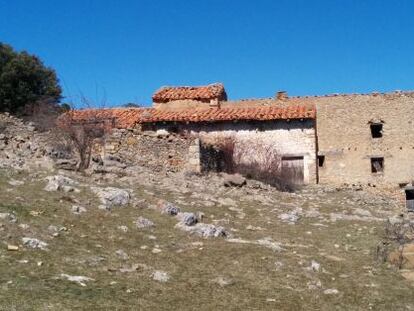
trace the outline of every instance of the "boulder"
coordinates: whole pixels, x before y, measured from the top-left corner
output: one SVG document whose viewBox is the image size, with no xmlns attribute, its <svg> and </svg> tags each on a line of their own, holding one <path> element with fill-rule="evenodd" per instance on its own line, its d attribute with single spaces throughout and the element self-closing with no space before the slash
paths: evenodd
<svg viewBox="0 0 414 311">
<path fill-rule="evenodd" d="M 296 224 L 298 220 L 299 220 L 301 216 L 299 215 L 299 211 L 297 210 L 292 210 L 292 211 L 285 213 L 280 214 L 278 217 L 282 222 L 285 222 L 289 224 Z"/>
<path fill-rule="evenodd" d="M 179 215 L 177 214 L 180 213 L 180 208 L 176 206 L 169 202 L 162 202 L 160 203 L 160 207 L 162 211 L 162 213 L 164 213 L 173 216 Z"/>
<path fill-rule="evenodd" d="M 137 227 L 138 228 L 142 229 L 143 228 L 148 228 L 153 227 L 156 225 L 150 220 L 140 216 L 134 223 Z"/>
<path fill-rule="evenodd" d="M 80 214 L 85 212 L 88 210 L 84 207 L 76 205 L 73 205 L 71 208 L 72 213 L 76 214 Z"/>
<path fill-rule="evenodd" d="M 158 270 L 156 270 L 152 273 L 151 277 L 155 280 L 159 282 L 167 282 L 170 278 L 169 274 L 166 272 Z"/>
<path fill-rule="evenodd" d="M 198 217 L 193 213 L 189 212 L 178 213 L 177 217 L 180 221 L 183 224 L 187 226 L 191 226 L 195 225 L 198 221 Z"/>
<path fill-rule="evenodd" d="M 228 234 L 224 227 L 212 225 L 213 224 L 198 223 L 192 226 L 188 226 L 181 222 L 179 222 L 175 227 L 195 235 L 206 238 L 213 237 L 224 237 L 228 236 Z"/>
<path fill-rule="evenodd" d="M 56 175 L 54 176 L 49 176 L 45 178 L 47 179 L 48 183 L 44 189 L 44 190 L 49 191 L 55 191 L 74 192 L 79 192 L 79 189 L 73 187 L 79 183 L 73 180 L 68 177 L 61 175 Z"/>
<path fill-rule="evenodd" d="M 0 213 L 0 220 L 6 220 L 11 223 L 15 223 L 17 222 L 17 218 L 15 214 L 7 212 L 4 212 Z"/>
<path fill-rule="evenodd" d="M 336 289 L 327 289 L 322 292 L 326 295 L 335 295 L 339 293 L 340 292 Z"/>
<path fill-rule="evenodd" d="M 47 250 L 48 243 L 47 245 L 47 243 L 35 238 L 23 237 L 22 240 L 24 246 L 35 249 Z"/>
<path fill-rule="evenodd" d="M 223 174 L 223 178 L 224 178 L 223 182 L 224 186 L 229 187 L 241 187 L 245 185 L 246 183 L 246 178 L 239 174 Z"/>
<path fill-rule="evenodd" d="M 110 209 L 115 206 L 123 206 L 129 204 L 131 197 L 131 195 L 129 191 L 123 189 L 112 187 L 100 188 L 96 187 L 92 187 L 91 189 L 99 198 L 103 205 L 102 204 L 101 208 L 106 209 Z"/>
</svg>

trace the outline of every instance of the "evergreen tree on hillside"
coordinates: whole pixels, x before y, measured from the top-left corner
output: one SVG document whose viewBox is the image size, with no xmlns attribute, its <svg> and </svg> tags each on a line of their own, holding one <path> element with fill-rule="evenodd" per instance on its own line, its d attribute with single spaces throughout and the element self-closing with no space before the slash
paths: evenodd
<svg viewBox="0 0 414 311">
<path fill-rule="evenodd" d="M 14 51 L 12 47 L 6 44 L 0 42 L 0 111 L 16 112 L 28 104 L 35 104 L 40 102 L 57 103 L 61 98 L 61 90 L 58 79 L 54 70 L 45 66 L 39 58 L 24 51 L 20 52 Z"/>
</svg>

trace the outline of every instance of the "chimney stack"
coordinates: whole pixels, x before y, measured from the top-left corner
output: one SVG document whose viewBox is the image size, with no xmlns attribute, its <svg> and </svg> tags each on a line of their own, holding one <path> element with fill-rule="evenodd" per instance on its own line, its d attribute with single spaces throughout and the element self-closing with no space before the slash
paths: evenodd
<svg viewBox="0 0 414 311">
<path fill-rule="evenodd" d="M 286 91 L 278 91 L 276 94 L 276 99 L 279 100 L 284 100 L 288 99 L 288 95 Z"/>
<path fill-rule="evenodd" d="M 212 98 L 214 99 L 210 99 L 210 103 L 209 105 L 210 107 L 219 108 L 221 107 L 219 98 Z"/>
</svg>

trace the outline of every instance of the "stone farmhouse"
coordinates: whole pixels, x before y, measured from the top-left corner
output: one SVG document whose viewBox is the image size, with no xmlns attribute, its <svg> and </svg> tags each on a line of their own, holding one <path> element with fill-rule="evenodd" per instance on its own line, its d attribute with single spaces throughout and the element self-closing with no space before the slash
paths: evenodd
<svg viewBox="0 0 414 311">
<path fill-rule="evenodd" d="M 314 183 L 348 184 L 359 183 L 404 185 L 414 180 L 414 92 L 404 92 L 336 95 L 295 97 L 289 97 L 286 92 L 277 92 L 274 98 L 229 101 L 223 84 L 216 84 L 194 87 L 163 87 L 153 94 L 153 108 L 86 110 L 77 111 L 77 118 L 87 119 L 90 114 L 113 119 L 113 127 L 130 136 L 154 134 L 159 136 L 177 133 L 185 133 L 191 140 L 186 153 L 180 155 L 181 161 L 186 163 L 186 168 L 197 171 L 203 170 L 204 142 L 231 137 L 235 142 L 235 149 L 239 145 L 249 145 L 253 153 L 240 160 L 248 161 L 256 152 L 260 157 L 260 149 L 263 145 L 271 146 L 280 157 L 280 170 L 296 168 L 295 183 Z"/>
</svg>

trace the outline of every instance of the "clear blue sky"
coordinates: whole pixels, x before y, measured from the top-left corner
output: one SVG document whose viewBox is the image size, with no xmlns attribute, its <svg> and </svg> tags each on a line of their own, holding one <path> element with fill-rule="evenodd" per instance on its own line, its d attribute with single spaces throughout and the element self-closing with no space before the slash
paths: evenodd
<svg viewBox="0 0 414 311">
<path fill-rule="evenodd" d="M 150 105 L 152 92 L 163 85 L 197 85 L 223 81 L 230 99 L 262 97 L 272 97 L 277 90 L 285 90 L 292 95 L 314 95 L 330 93 L 339 93 L 402 90 L 414 89 L 414 0 L 313 0 L 117 0 L 73 0 L 69 1 L 51 0 L 0 0 L 0 41 L 10 44 L 18 50 L 24 49 L 41 57 L 46 64 L 56 69 L 68 101 L 77 101 L 80 92 L 98 102 L 105 97 L 111 105 L 134 102 Z"/>
</svg>

